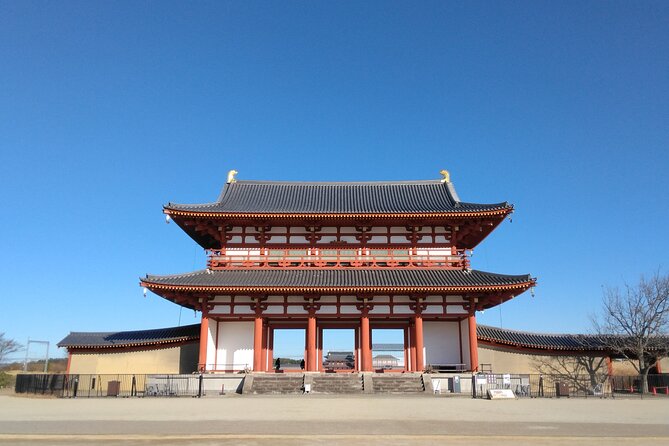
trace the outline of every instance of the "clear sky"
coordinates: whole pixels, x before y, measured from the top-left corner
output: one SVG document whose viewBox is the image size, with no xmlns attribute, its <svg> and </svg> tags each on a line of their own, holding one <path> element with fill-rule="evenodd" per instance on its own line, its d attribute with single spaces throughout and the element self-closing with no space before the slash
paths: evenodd
<svg viewBox="0 0 669 446">
<path fill-rule="evenodd" d="M 169 201 L 187 203 L 214 201 L 230 169 L 239 170 L 238 179 L 336 181 L 438 179 L 440 169 L 448 169 L 462 200 L 484 202 L 512 201 L 517 211 L 475 250 L 473 268 L 509 274 L 530 273 L 539 280 L 534 299 L 527 293 L 478 317 L 481 323 L 531 331 L 587 332 L 590 314 L 599 308 L 603 285 L 616 285 L 669 266 L 667 224 L 669 217 L 669 5 L 666 1 L 382 2 L 337 1 L 253 2 L 82 1 L 42 2 L 0 0 L 0 182 L 3 208 L 0 223 L 0 331 L 23 343 L 29 338 L 57 342 L 70 331 L 108 331 L 152 328 L 199 322 L 192 313 L 154 295 L 143 298 L 137 279 L 145 274 L 172 274 L 203 268 L 203 251 L 174 224 L 166 225 L 161 209 Z"/>
</svg>

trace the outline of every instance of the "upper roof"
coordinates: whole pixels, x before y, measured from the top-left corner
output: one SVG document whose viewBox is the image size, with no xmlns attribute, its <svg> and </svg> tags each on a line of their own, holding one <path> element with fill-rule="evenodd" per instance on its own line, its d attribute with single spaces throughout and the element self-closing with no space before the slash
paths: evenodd
<svg viewBox="0 0 669 446">
<path fill-rule="evenodd" d="M 506 214 L 514 208 L 508 203 L 484 204 L 461 202 L 452 183 L 439 180 L 422 181 L 366 182 L 283 182 L 261 181 L 236 181 L 225 185 L 221 194 L 216 202 L 200 204 L 180 204 L 168 203 L 165 207 L 166 213 L 177 215 L 184 214 L 220 214 L 233 216 L 254 215 L 270 216 L 275 215 L 379 215 L 406 214 L 413 215 L 456 214 L 477 214 L 481 213 Z"/>
<path fill-rule="evenodd" d="M 200 324 L 193 324 L 193 325 L 134 331 L 110 332 L 71 332 L 62 340 L 57 344 L 59 347 L 76 348 L 114 348 L 165 344 L 199 339 Z"/>
<path fill-rule="evenodd" d="M 517 289 L 526 288 L 533 285 L 535 281 L 530 275 L 506 275 L 474 270 L 452 270 L 432 268 L 380 269 L 349 268 L 345 269 L 291 269 L 277 268 L 271 269 L 202 270 L 185 274 L 162 276 L 148 275 L 141 280 L 143 285 L 153 289 L 163 289 L 210 290 L 226 289 L 245 291 L 301 290 L 320 291 L 351 289 L 395 290 L 407 288 L 418 292 L 422 289 L 465 289 L 469 290 L 504 289 Z"/>
</svg>

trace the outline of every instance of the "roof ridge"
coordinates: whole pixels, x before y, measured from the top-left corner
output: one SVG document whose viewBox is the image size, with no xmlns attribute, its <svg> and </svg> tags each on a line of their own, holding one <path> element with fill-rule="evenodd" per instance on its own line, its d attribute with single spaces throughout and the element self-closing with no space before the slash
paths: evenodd
<svg viewBox="0 0 669 446">
<path fill-rule="evenodd" d="M 432 179 L 428 180 L 386 180 L 364 181 L 300 181 L 278 180 L 237 180 L 233 183 L 228 184 L 241 185 L 245 184 L 254 185 L 298 185 L 302 186 L 311 185 L 377 185 L 427 185 L 452 184 L 450 183 L 445 183 L 437 179 Z"/>
<path fill-rule="evenodd" d="M 513 333 L 525 334 L 529 335 L 548 336 L 574 336 L 593 337 L 598 336 L 594 334 L 585 334 L 563 333 L 553 333 L 537 332 L 520 330 L 516 329 L 512 329 L 481 324 L 478 324 L 478 327 L 485 328 Z"/>
</svg>

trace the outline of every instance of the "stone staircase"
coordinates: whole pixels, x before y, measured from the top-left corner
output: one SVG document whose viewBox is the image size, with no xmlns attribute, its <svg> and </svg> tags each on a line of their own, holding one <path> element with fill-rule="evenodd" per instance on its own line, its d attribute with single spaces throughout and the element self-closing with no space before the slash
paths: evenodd
<svg viewBox="0 0 669 446">
<path fill-rule="evenodd" d="M 296 373 L 278 374 L 268 374 L 260 373 L 246 375 L 243 387 L 243 394 L 303 394 L 306 383 L 310 388 L 310 393 L 321 394 L 432 394 L 431 380 L 428 384 L 427 389 L 422 375 L 417 373 L 384 373 L 311 374 Z M 430 380 L 429 375 L 425 379 Z"/>
<path fill-rule="evenodd" d="M 375 374 L 372 376 L 373 390 L 374 393 L 391 393 L 395 394 L 420 393 L 425 393 L 425 388 L 421 374 Z"/>
<path fill-rule="evenodd" d="M 346 394 L 363 393 L 363 380 L 361 375 L 357 373 L 347 373 L 345 374 L 323 374 L 311 376 L 311 393 L 328 394 Z"/>
<path fill-rule="evenodd" d="M 289 374 L 254 374 L 252 378 L 252 383 L 250 387 L 250 393 L 255 394 L 299 394 L 303 393 L 304 385 L 304 375 L 300 373 Z"/>
</svg>

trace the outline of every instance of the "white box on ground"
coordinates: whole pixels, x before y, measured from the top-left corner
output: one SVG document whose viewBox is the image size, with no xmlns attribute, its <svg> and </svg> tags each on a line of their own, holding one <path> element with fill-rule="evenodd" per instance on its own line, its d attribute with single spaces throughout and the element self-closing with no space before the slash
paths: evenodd
<svg viewBox="0 0 669 446">
<path fill-rule="evenodd" d="M 489 389 L 488 392 L 488 398 L 492 400 L 493 399 L 515 399 L 515 395 L 512 390 L 508 389 Z"/>
</svg>

